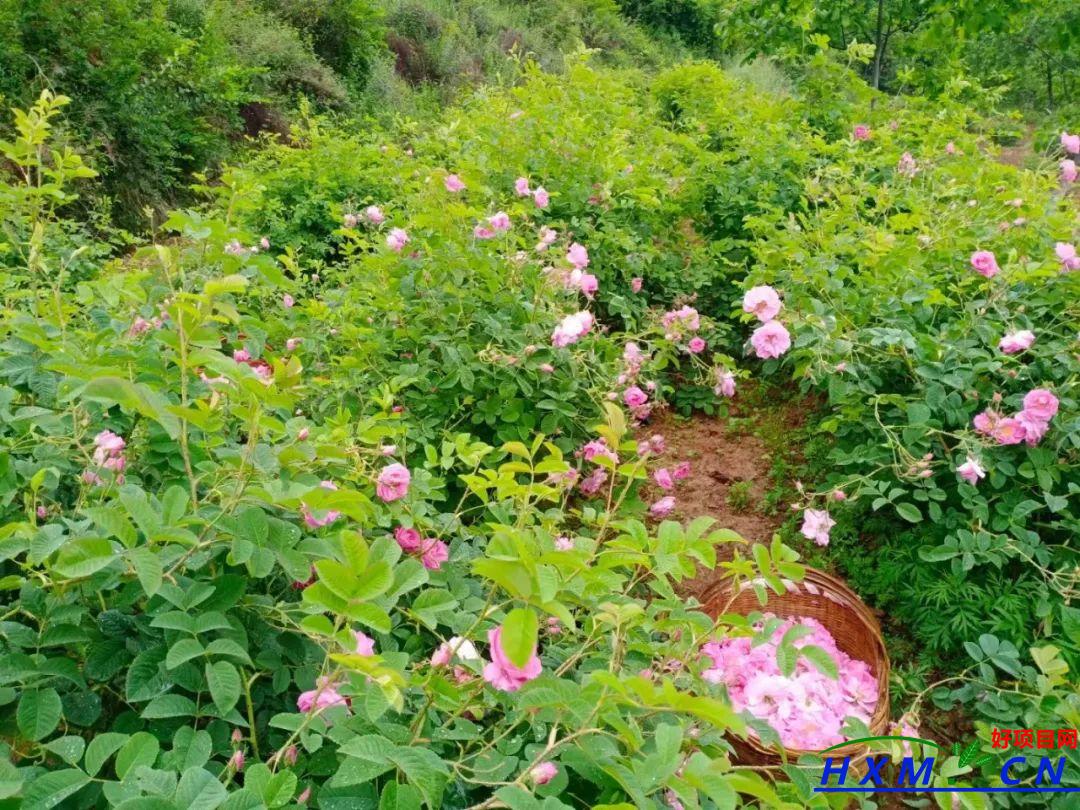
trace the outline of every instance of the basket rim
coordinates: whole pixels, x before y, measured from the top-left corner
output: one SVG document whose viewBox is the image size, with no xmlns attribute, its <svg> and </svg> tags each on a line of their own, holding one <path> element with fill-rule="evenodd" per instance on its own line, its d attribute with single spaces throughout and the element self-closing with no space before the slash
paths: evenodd
<svg viewBox="0 0 1080 810">
<path fill-rule="evenodd" d="M 878 699 L 868 725 L 871 732 L 876 735 L 887 729 L 890 713 L 890 697 L 889 684 L 891 665 L 879 622 L 870 609 L 846 583 L 831 574 L 806 565 L 803 579 L 798 582 L 786 578 L 782 580 L 786 586 L 798 586 L 810 579 L 812 585 L 842 598 L 841 604 L 852 612 L 866 628 L 878 653 L 877 662 L 866 661 L 867 665 L 875 665 L 878 690 Z M 721 596 L 727 594 L 727 599 L 722 602 L 723 606 L 713 618 L 718 619 L 725 614 L 732 613 L 730 609 L 736 598 L 761 579 L 741 580 L 735 573 L 728 573 L 715 579 L 704 588 L 698 598 L 708 614 L 712 615 L 711 605 Z M 786 748 L 779 744 L 766 744 L 753 734 L 738 738 L 740 743 L 762 756 L 788 761 L 806 755 L 821 755 L 821 750 Z M 855 742 L 835 748 L 829 753 L 836 757 L 865 758 L 869 752 L 869 745 Z M 811 592 L 810 596 L 816 598 L 829 598 L 821 594 Z M 787 594 L 778 594 L 770 590 L 770 597 L 782 597 Z M 767 604 L 760 607 L 767 611 Z"/>
</svg>

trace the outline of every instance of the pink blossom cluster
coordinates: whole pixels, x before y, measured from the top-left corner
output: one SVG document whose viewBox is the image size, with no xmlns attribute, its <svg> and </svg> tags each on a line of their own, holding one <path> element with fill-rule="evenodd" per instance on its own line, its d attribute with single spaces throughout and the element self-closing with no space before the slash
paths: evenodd
<svg viewBox="0 0 1080 810">
<path fill-rule="evenodd" d="M 489 631 L 488 637 L 490 648 L 491 661 L 485 665 L 482 673 L 484 680 L 500 691 L 511 692 L 517 691 L 526 683 L 538 677 L 542 671 L 542 663 L 534 647 L 526 664 L 521 668 L 511 662 L 501 644 L 502 626 Z"/>
<path fill-rule="evenodd" d="M 535 190 L 530 190 L 528 179 L 524 177 L 519 177 L 515 182 L 515 193 L 521 197 L 532 197 L 535 205 L 539 208 L 543 209 L 548 207 L 549 202 L 549 194 L 542 186 L 538 186 Z"/>
<path fill-rule="evenodd" d="M 406 552 L 415 556 L 419 557 L 424 567 L 430 570 L 439 570 L 442 564 L 449 559 L 449 546 L 444 542 L 432 537 L 424 538 L 416 528 L 401 526 L 394 529 L 394 537 L 399 546 Z"/>
<path fill-rule="evenodd" d="M 115 474 L 115 480 L 117 484 L 123 484 L 125 479 L 123 474 L 126 467 L 126 458 L 124 454 L 126 443 L 122 437 L 108 430 L 103 430 L 96 435 L 94 441 L 95 449 L 92 456 L 96 469 L 87 468 L 82 475 L 83 481 L 88 484 L 99 485 L 104 483 L 100 474 L 100 470 L 108 470 Z"/>
<path fill-rule="evenodd" d="M 734 375 L 731 371 L 718 367 L 714 371 L 716 378 L 716 384 L 713 389 L 716 396 L 722 396 L 728 398 L 734 397 L 736 392 L 736 384 Z"/>
<path fill-rule="evenodd" d="M 411 482 L 411 474 L 407 467 L 397 462 L 388 465 L 381 470 L 378 476 L 376 486 L 376 495 L 385 502 L 392 502 L 405 497 L 408 493 Z"/>
<path fill-rule="evenodd" d="M 910 152 L 905 151 L 902 155 L 898 162 L 897 169 L 897 173 L 908 178 L 913 178 L 919 170 L 916 162 Z"/>
<path fill-rule="evenodd" d="M 774 320 L 782 307 L 779 296 L 775 289 L 768 285 L 754 286 L 745 293 L 743 301 L 743 311 L 755 315 L 763 324 L 752 333 L 750 341 L 757 357 L 761 359 L 779 358 L 792 346 L 789 331 L 778 321 Z M 733 381 L 730 391 L 734 392 Z"/>
<path fill-rule="evenodd" d="M 251 354 L 244 347 L 233 351 L 233 360 L 239 363 L 246 365 L 253 370 L 256 374 L 264 383 L 268 383 L 272 380 L 273 374 L 272 366 L 264 359 L 258 358 L 252 358 Z"/>
<path fill-rule="evenodd" d="M 773 726 L 785 747 L 807 750 L 819 750 L 845 741 L 841 731 L 845 718 L 854 718 L 867 723 L 878 700 L 877 680 L 866 663 L 852 658 L 838 648 L 833 637 L 819 621 L 806 617 L 795 617 L 785 621 L 773 632 L 768 641 L 755 646 L 749 637 L 731 638 L 705 644 L 701 651 L 710 661 L 710 666 L 701 674 L 705 680 L 725 686 L 733 706 L 737 711 L 745 711 Z M 803 657 L 799 657 L 794 673 L 789 677 L 782 675 L 777 662 L 777 648 L 785 633 L 798 624 L 810 630 L 809 634 L 793 643 L 796 648 L 812 645 L 822 648 L 837 664 L 838 680 L 830 679 Z"/>
<path fill-rule="evenodd" d="M 666 331 L 665 336 L 666 340 L 677 340 L 690 333 L 697 332 L 700 328 L 700 317 L 698 311 L 686 304 L 678 309 L 666 312 L 662 317 L 661 321 Z"/>
<path fill-rule="evenodd" d="M 1024 396 L 1022 410 L 1010 417 L 1006 417 L 992 409 L 988 409 L 975 416 L 973 422 L 976 432 L 992 438 L 1000 445 L 1012 445 L 1024 442 L 1030 446 L 1037 445 L 1046 433 L 1051 420 L 1058 410 L 1059 402 L 1056 396 L 1048 389 L 1033 389 Z"/>
<path fill-rule="evenodd" d="M 552 344 L 559 349 L 575 343 L 591 330 L 595 319 L 587 309 L 565 317 L 556 327 L 552 334 Z"/>
<path fill-rule="evenodd" d="M 338 692 L 340 684 L 327 677 L 319 677 L 316 682 L 316 688 L 301 693 L 297 700 L 298 710 L 303 713 L 318 712 L 333 706 L 343 706 L 348 707 L 348 700 Z"/>
<path fill-rule="evenodd" d="M 495 214 L 487 218 L 486 223 L 478 224 L 474 229 L 473 234 L 475 238 L 482 240 L 494 238 L 498 234 L 509 230 L 511 226 L 511 222 L 508 214 L 504 211 L 500 211 Z"/>
</svg>

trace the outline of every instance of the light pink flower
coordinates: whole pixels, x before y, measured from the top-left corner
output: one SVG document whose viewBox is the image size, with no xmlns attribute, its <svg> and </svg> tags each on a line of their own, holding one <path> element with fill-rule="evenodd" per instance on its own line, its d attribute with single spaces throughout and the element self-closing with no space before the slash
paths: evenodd
<svg viewBox="0 0 1080 810">
<path fill-rule="evenodd" d="M 689 477 L 691 470 L 691 466 L 689 461 L 682 461 L 676 465 L 673 472 L 673 476 L 676 481 L 683 480 Z"/>
<path fill-rule="evenodd" d="M 567 277 L 567 286 L 570 288 L 577 288 L 590 299 L 594 296 L 598 289 L 598 279 L 594 274 L 587 273 L 575 268 Z"/>
<path fill-rule="evenodd" d="M 515 181 L 514 187 L 516 195 L 520 197 L 529 196 L 531 194 L 527 178 L 523 177 L 518 177 Z"/>
<path fill-rule="evenodd" d="M 1017 444 L 1024 440 L 1026 435 L 1026 430 L 1023 424 L 1015 418 L 1007 417 L 998 420 L 994 426 L 991 435 L 1000 445 L 1010 445 Z"/>
<path fill-rule="evenodd" d="M 150 330 L 152 325 L 151 322 L 138 315 L 132 323 L 128 331 L 129 336 L 134 337 L 141 335 Z"/>
<path fill-rule="evenodd" d="M 539 232 L 539 238 L 540 240 L 535 249 L 539 252 L 545 251 L 558 237 L 558 232 L 546 226 L 542 226 Z"/>
<path fill-rule="evenodd" d="M 638 293 L 641 291 L 643 283 L 643 279 L 640 277 L 635 277 L 631 279 L 630 286 L 633 293 Z"/>
<path fill-rule="evenodd" d="M 473 234 L 474 238 L 482 240 L 492 239 L 496 235 L 494 230 L 483 225 L 477 225 L 474 227 Z"/>
<path fill-rule="evenodd" d="M 507 213 L 503 211 L 500 211 L 488 218 L 488 222 L 490 226 L 494 231 L 499 232 L 508 230 L 511 226 L 511 222 Z"/>
<path fill-rule="evenodd" d="M 306 525 L 310 528 L 320 528 L 328 525 L 334 522 L 340 517 L 341 513 L 336 510 L 327 510 L 321 517 L 312 512 L 306 503 L 301 503 L 300 510 Z"/>
<path fill-rule="evenodd" d="M 529 776 L 533 783 L 538 786 L 543 785 L 551 781 L 558 773 L 558 767 L 553 763 L 549 761 L 542 761 L 530 769 Z"/>
<path fill-rule="evenodd" d="M 348 228 L 355 228 L 358 223 L 358 218 L 356 214 L 348 213 L 343 216 L 343 225 Z"/>
<path fill-rule="evenodd" d="M 586 461 L 594 461 L 598 458 L 605 458 L 610 460 L 614 464 L 618 464 L 619 459 L 616 451 L 609 447 L 605 439 L 601 438 L 587 442 L 582 448 L 581 454 Z"/>
<path fill-rule="evenodd" d="M 286 350 L 290 352 L 295 351 L 298 346 L 302 343 L 302 338 L 291 337 L 286 340 Z"/>
<path fill-rule="evenodd" d="M 385 221 L 385 216 L 380 207 L 376 205 L 371 205 L 366 207 L 363 213 L 364 218 L 371 224 L 378 225 Z"/>
<path fill-rule="evenodd" d="M 684 329 L 690 332 L 696 332 L 700 327 L 700 317 L 697 310 L 687 305 L 683 305 L 680 309 L 667 312 L 662 316 L 662 323 L 665 328 L 678 332 Z"/>
<path fill-rule="evenodd" d="M 976 485 L 980 479 L 985 477 L 985 471 L 976 459 L 968 455 L 964 463 L 957 467 L 957 472 L 964 480 L 973 485 Z"/>
<path fill-rule="evenodd" d="M 951 155 L 956 155 L 957 150 L 953 141 L 949 141 L 946 146 L 945 149 L 946 154 Z"/>
<path fill-rule="evenodd" d="M 379 498 L 385 502 L 391 502 L 407 496 L 411 481 L 411 474 L 405 466 L 399 463 L 392 463 L 381 470 L 378 477 L 376 490 Z"/>
<path fill-rule="evenodd" d="M 762 325 L 753 332 L 750 341 L 755 351 L 757 357 L 762 359 L 777 358 L 786 352 L 791 346 L 790 333 L 779 321 L 772 320 Z"/>
<path fill-rule="evenodd" d="M 571 244 L 566 255 L 566 261 L 578 269 L 582 270 L 589 265 L 589 258 L 587 250 L 583 245 L 575 242 Z"/>
<path fill-rule="evenodd" d="M 295 303 L 294 297 L 289 294 L 285 293 L 282 298 L 282 303 L 283 307 L 288 308 L 292 308 Z"/>
<path fill-rule="evenodd" d="M 452 193 L 456 193 L 464 190 L 466 186 L 457 174 L 448 174 L 444 180 L 444 186 L 446 190 Z"/>
<path fill-rule="evenodd" d="M 832 493 L 833 500 L 840 502 L 847 500 L 848 496 L 842 489 L 835 489 Z"/>
<path fill-rule="evenodd" d="M 637 386 L 630 386 L 624 393 L 623 398 L 625 403 L 628 407 L 635 408 L 644 405 L 648 400 L 648 396 L 642 389 Z"/>
<path fill-rule="evenodd" d="M 733 397 L 736 392 L 736 383 L 734 375 L 729 371 L 717 369 L 716 373 L 717 377 L 717 384 L 714 388 L 714 393 L 718 396 L 723 396 L 729 398 Z"/>
<path fill-rule="evenodd" d="M 550 200 L 549 193 L 541 186 L 536 189 L 533 193 L 533 197 L 534 203 L 539 209 L 547 209 Z"/>
<path fill-rule="evenodd" d="M 446 543 L 435 538 L 427 538 L 424 542 L 424 547 L 421 556 L 421 561 L 425 568 L 432 570 L 439 570 L 444 562 L 448 561 L 449 557 L 449 549 Z"/>
<path fill-rule="evenodd" d="M 897 171 L 900 175 L 910 178 L 914 177 L 918 170 L 917 164 L 911 153 L 905 151 L 902 155 L 898 162 Z"/>
<path fill-rule="evenodd" d="M 1068 154 L 1080 154 L 1080 134 L 1070 134 L 1066 131 L 1062 131 L 1060 140 L 1062 147 Z"/>
<path fill-rule="evenodd" d="M 1055 253 L 1065 271 L 1074 271 L 1080 269 L 1080 256 L 1078 256 L 1076 247 L 1070 243 L 1057 242 L 1055 246 Z"/>
<path fill-rule="evenodd" d="M 406 552 L 414 552 L 421 549 L 424 542 L 422 536 L 418 530 L 410 527 L 399 526 L 394 529 L 394 537 L 399 546 Z"/>
<path fill-rule="evenodd" d="M 331 682 L 329 678 L 321 677 L 316 681 L 316 688 L 299 694 L 297 705 L 299 711 L 306 714 L 313 710 L 321 710 L 333 706 L 348 705 L 346 699 L 337 691 L 338 684 Z"/>
<path fill-rule="evenodd" d="M 692 354 L 697 354 L 702 352 L 706 347 L 706 342 L 700 337 L 696 336 L 690 340 L 688 344 L 688 351 Z"/>
<path fill-rule="evenodd" d="M 1014 354 L 1027 350 L 1035 342 L 1035 334 L 1029 330 L 1021 330 L 1019 331 L 1007 334 L 1001 339 L 998 346 L 1001 351 L 1006 354 Z"/>
<path fill-rule="evenodd" d="M 304 427 L 299 430 L 297 434 L 297 439 L 301 441 L 305 441 L 309 436 L 310 432 L 308 428 Z"/>
<path fill-rule="evenodd" d="M 1046 389 L 1037 388 L 1030 391 L 1023 397 L 1023 410 L 1031 418 L 1047 422 L 1055 416 L 1059 408 L 1059 400 L 1052 392 Z"/>
<path fill-rule="evenodd" d="M 993 252 L 984 250 L 974 252 L 971 256 L 970 261 L 973 268 L 980 274 L 987 278 L 991 278 L 998 274 L 1000 270 Z"/>
<path fill-rule="evenodd" d="M 591 330 L 593 323 L 593 315 L 587 311 L 582 311 L 565 317 L 552 333 L 552 342 L 555 347 L 563 347 L 573 344 Z"/>
<path fill-rule="evenodd" d="M 492 659 L 483 669 L 483 679 L 499 690 L 509 692 L 517 691 L 526 683 L 538 677 L 542 671 L 542 664 L 534 648 L 524 667 L 519 667 L 511 662 L 502 647 L 501 642 L 502 626 L 489 631 L 490 654 Z"/>
<path fill-rule="evenodd" d="M 554 548 L 558 551 L 569 551 L 574 550 L 575 546 L 573 541 L 570 537 L 564 536 L 558 536 L 554 542 Z"/>
<path fill-rule="evenodd" d="M 95 458 L 97 458 L 99 452 L 105 455 L 115 456 L 124 450 L 126 446 L 125 440 L 120 436 L 108 430 L 103 430 L 96 435 L 94 441 L 96 447 Z"/>
<path fill-rule="evenodd" d="M 992 410 L 988 409 L 974 416 L 973 423 L 974 429 L 979 433 L 985 435 L 992 435 L 997 424 L 1000 419 L 1000 415 Z"/>
<path fill-rule="evenodd" d="M 805 509 L 803 516 L 803 523 L 799 531 L 808 539 L 812 539 L 817 545 L 828 546 L 830 539 L 830 530 L 835 524 L 827 510 Z"/>
<path fill-rule="evenodd" d="M 355 641 L 355 646 L 354 653 L 359 656 L 368 657 L 375 655 L 374 645 L 376 641 L 361 631 L 354 630 L 352 631 Z"/>
<path fill-rule="evenodd" d="M 590 496 L 596 494 L 607 480 L 608 476 L 606 470 L 601 467 L 597 467 L 592 473 L 581 481 L 579 486 L 582 492 Z"/>
<path fill-rule="evenodd" d="M 386 245 L 392 250 L 399 253 L 410 240 L 406 231 L 400 228 L 394 228 L 387 234 L 386 241 Z"/>
<path fill-rule="evenodd" d="M 228 762 L 227 766 L 238 773 L 243 770 L 245 762 L 245 757 L 242 749 L 238 749 L 233 752 Z"/>
<path fill-rule="evenodd" d="M 671 490 L 674 486 L 674 480 L 670 471 L 666 468 L 659 468 L 653 472 L 653 479 L 657 486 L 664 490 Z"/>
<path fill-rule="evenodd" d="M 1027 445 L 1034 446 L 1038 444 L 1045 435 L 1049 428 L 1049 422 L 1045 420 L 1040 419 L 1026 411 L 1020 411 L 1015 418 L 1022 425 L 1024 432 L 1024 440 Z"/>
<path fill-rule="evenodd" d="M 856 124 L 853 129 L 853 136 L 856 141 L 864 141 L 868 140 L 872 137 L 870 128 L 864 124 Z"/>
<path fill-rule="evenodd" d="M 1061 181 L 1066 184 L 1075 182 L 1080 175 L 1080 171 L 1075 161 L 1068 159 L 1064 159 L 1059 163 Z"/>
<path fill-rule="evenodd" d="M 655 518 L 660 518 L 665 517 L 671 513 L 675 508 L 676 504 L 676 499 L 672 496 L 664 496 L 652 504 L 649 508 L 650 515 Z"/>
</svg>

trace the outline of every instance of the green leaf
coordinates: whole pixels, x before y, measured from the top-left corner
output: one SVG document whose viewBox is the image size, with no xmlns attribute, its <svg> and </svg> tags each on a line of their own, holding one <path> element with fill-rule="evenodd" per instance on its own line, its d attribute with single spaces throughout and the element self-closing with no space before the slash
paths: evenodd
<svg viewBox="0 0 1080 810">
<path fill-rule="evenodd" d="M 23 786 L 23 777 L 14 764 L 4 757 L 0 757 L 0 800 L 7 799 L 19 793 Z"/>
<path fill-rule="evenodd" d="M 196 715 L 196 705 L 192 700 L 182 695 L 174 694 L 165 694 L 151 700 L 142 711 L 141 717 L 145 719 L 163 719 L 179 717 L 191 717 Z"/>
<path fill-rule="evenodd" d="M 56 689 L 48 688 L 24 692 L 20 700 L 17 711 L 17 723 L 20 731 L 26 738 L 36 741 L 41 740 L 55 729 L 59 723 L 62 713 L 62 703 Z"/>
<path fill-rule="evenodd" d="M 387 754 L 388 758 L 404 773 L 410 784 L 419 790 L 428 808 L 437 808 L 442 806 L 442 795 L 449 774 L 443 759 L 429 749 L 397 747 Z"/>
<path fill-rule="evenodd" d="M 235 666 L 227 661 L 219 661 L 206 664 L 205 672 L 211 696 L 215 704 L 223 714 L 231 710 L 236 704 L 239 699 L 241 691 L 241 678 Z"/>
<path fill-rule="evenodd" d="M 132 564 L 141 585 L 147 596 L 154 596 L 161 587 L 163 579 L 163 567 L 160 557 L 148 548 L 143 546 L 131 549 L 128 553 L 128 557 Z"/>
<path fill-rule="evenodd" d="M 902 502 L 894 504 L 897 512 L 902 518 L 912 523 L 919 523 L 922 519 L 922 513 L 917 507 L 910 503 L 906 502 Z"/>
<path fill-rule="evenodd" d="M 798 652 L 804 657 L 821 672 L 828 677 L 834 680 L 838 680 L 838 666 L 834 659 L 821 647 L 814 645 L 805 645 Z"/>
<path fill-rule="evenodd" d="M 128 773 L 139 766 L 152 767 L 156 760 L 160 749 L 159 741 L 151 734 L 141 731 L 131 736 L 119 750 L 116 757 L 115 766 L 115 772 L 122 781 Z"/>
<path fill-rule="evenodd" d="M 107 760 L 129 739 L 129 735 L 115 732 L 107 732 L 95 735 L 88 745 L 84 760 L 84 766 L 89 776 L 95 776 Z"/>
<path fill-rule="evenodd" d="M 111 542 L 104 538 L 83 538 L 65 544 L 58 553 L 51 570 L 65 577 L 74 578 L 88 577 L 110 564 L 115 558 Z"/>
<path fill-rule="evenodd" d="M 81 737 L 70 735 L 53 740 L 43 745 L 44 748 L 56 754 L 67 764 L 75 766 L 82 757 L 86 747 L 86 741 Z"/>
<path fill-rule="evenodd" d="M 530 659 L 536 648 L 538 632 L 538 620 L 534 611 L 529 608 L 518 608 L 511 611 L 503 622 L 500 637 L 500 643 L 510 662 L 519 667 L 524 667 Z"/>
<path fill-rule="evenodd" d="M 177 786 L 173 799 L 175 805 L 183 810 L 214 810 L 226 800 L 228 795 L 225 786 L 210 772 L 202 768 L 189 768 L 182 775 Z"/>
<path fill-rule="evenodd" d="M 203 645 L 196 638 L 183 638 L 176 642 L 169 650 L 165 660 L 165 664 L 168 669 L 174 669 L 184 663 L 203 654 L 204 650 Z"/>
<path fill-rule="evenodd" d="M 79 769 L 66 769 L 45 773 L 31 780 L 25 787 L 21 810 L 51 810 L 90 782 L 90 778 Z"/>
</svg>

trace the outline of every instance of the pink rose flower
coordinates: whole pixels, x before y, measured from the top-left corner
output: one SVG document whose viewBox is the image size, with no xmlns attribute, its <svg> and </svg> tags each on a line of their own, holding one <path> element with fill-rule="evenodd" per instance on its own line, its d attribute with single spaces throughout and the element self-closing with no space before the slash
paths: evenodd
<svg viewBox="0 0 1080 810">
<path fill-rule="evenodd" d="M 1072 134 L 1062 131 L 1060 140 L 1062 147 L 1068 154 L 1080 154 L 1080 134 Z"/>
<path fill-rule="evenodd" d="M 1033 332 L 1029 330 L 1021 330 L 1013 333 L 1006 334 L 999 343 L 999 349 L 1006 354 L 1014 354 L 1027 350 L 1035 342 L 1035 336 Z"/>
<path fill-rule="evenodd" d="M 1046 389 L 1033 389 L 1026 394 L 1023 399 L 1023 410 L 1029 417 L 1047 422 L 1055 416 L 1059 408 L 1059 400 L 1052 392 Z"/>
<path fill-rule="evenodd" d="M 379 498 L 386 502 L 391 502 L 406 496 L 409 490 L 411 479 L 411 474 L 405 466 L 399 463 L 392 463 L 381 470 L 378 477 L 376 490 Z"/>
<path fill-rule="evenodd" d="M 666 468 L 659 468 L 653 472 L 653 479 L 657 486 L 664 490 L 670 490 L 674 488 L 674 480 L 670 471 Z"/>
<path fill-rule="evenodd" d="M 853 129 L 853 138 L 858 141 L 868 141 L 871 137 L 871 130 L 866 124 L 856 124 Z"/>
<path fill-rule="evenodd" d="M 1055 253 L 1062 265 L 1062 268 L 1067 271 L 1074 271 L 1080 269 L 1080 256 L 1078 256 L 1076 247 L 1069 243 L 1058 242 L 1055 246 Z"/>
<path fill-rule="evenodd" d="M 446 543 L 435 538 L 427 538 L 424 542 L 424 547 L 421 556 L 421 561 L 425 568 L 429 570 L 439 570 L 444 562 L 448 561 L 449 557 L 449 549 Z"/>
<path fill-rule="evenodd" d="M 692 354 L 700 354 L 706 347 L 706 343 L 701 337 L 693 337 L 688 344 L 688 351 Z"/>
<path fill-rule="evenodd" d="M 515 182 L 514 186 L 516 195 L 520 197 L 530 196 L 530 191 L 528 181 L 526 177 L 518 177 Z"/>
<path fill-rule="evenodd" d="M 593 316 L 587 311 L 582 311 L 565 317 L 552 333 L 552 342 L 554 346 L 560 348 L 573 344 L 591 330 L 593 323 Z"/>
<path fill-rule="evenodd" d="M 500 691 L 513 692 L 518 690 L 526 683 L 538 677 L 542 671 L 542 663 L 537 654 L 535 647 L 524 667 L 519 667 L 511 662 L 501 645 L 502 626 L 489 631 L 490 654 L 492 659 L 483 669 L 483 679 Z"/>
<path fill-rule="evenodd" d="M 616 451 L 610 448 L 607 444 L 605 439 L 602 438 L 588 441 L 583 447 L 581 453 L 585 460 L 591 462 L 598 458 L 607 458 L 614 464 L 618 464 L 619 459 Z"/>
<path fill-rule="evenodd" d="M 444 180 L 444 186 L 446 190 L 452 193 L 456 193 L 464 190 L 466 186 L 457 174 L 449 174 Z"/>
<path fill-rule="evenodd" d="M 553 763 L 549 761 L 542 761 L 530 769 L 529 776 L 533 783 L 538 786 L 543 785 L 551 781 L 558 773 L 558 767 Z"/>
<path fill-rule="evenodd" d="M 414 552 L 421 549 L 424 541 L 421 534 L 417 529 L 403 526 L 397 526 L 394 531 L 395 540 L 402 549 L 407 552 Z"/>
<path fill-rule="evenodd" d="M 488 223 L 494 231 L 499 232 L 508 230 L 511 226 L 511 222 L 507 212 L 500 211 L 488 218 Z"/>
<path fill-rule="evenodd" d="M 368 657 L 375 655 L 374 645 L 376 641 L 361 631 L 353 630 L 353 634 L 355 641 L 355 646 L 354 653 L 359 656 Z"/>
<path fill-rule="evenodd" d="M 801 534 L 808 539 L 813 540 L 817 545 L 828 546 L 830 539 L 830 530 L 835 524 L 827 510 L 805 509 L 803 516 L 803 523 L 800 529 Z"/>
<path fill-rule="evenodd" d="M 957 467 L 957 473 L 966 481 L 972 485 L 976 485 L 980 479 L 985 477 L 985 470 L 982 468 L 977 460 L 968 455 L 964 463 Z"/>
<path fill-rule="evenodd" d="M 782 324 L 772 319 L 754 331 L 751 337 L 751 342 L 757 357 L 761 359 L 778 358 L 790 348 L 791 344 L 790 334 Z"/>
<path fill-rule="evenodd" d="M 634 408 L 642 406 L 648 401 L 648 397 L 642 389 L 637 386 L 630 386 L 624 393 L 623 397 L 625 404 L 629 407 Z"/>
<path fill-rule="evenodd" d="M 949 141 L 946 146 L 945 149 L 946 154 L 951 155 L 955 155 L 957 150 L 953 141 Z"/>
<path fill-rule="evenodd" d="M 676 504 L 676 499 L 672 496 L 664 496 L 652 504 L 649 509 L 650 515 L 655 518 L 660 518 L 665 517 L 671 513 L 675 508 Z"/>
<path fill-rule="evenodd" d="M 295 302 L 294 298 L 289 294 L 285 293 L 282 298 L 282 304 L 286 309 L 294 307 Z"/>
<path fill-rule="evenodd" d="M 558 536 L 554 542 L 554 548 L 558 551 L 572 551 L 575 547 L 573 540 L 566 536 Z"/>
<path fill-rule="evenodd" d="M 535 249 L 539 252 L 545 251 L 558 237 L 558 232 L 544 225 L 539 232 L 539 238 L 540 240 Z"/>
<path fill-rule="evenodd" d="M 717 369 L 717 384 L 714 389 L 714 393 L 718 396 L 723 396 L 729 398 L 733 397 L 736 392 L 736 383 L 734 375 L 729 371 Z"/>
<path fill-rule="evenodd" d="M 316 688 L 299 694 L 297 705 L 299 711 L 306 714 L 313 710 L 321 710 L 333 706 L 348 705 L 346 700 L 337 690 L 338 684 L 331 682 L 327 677 L 320 677 L 316 682 Z"/>
<path fill-rule="evenodd" d="M 293 337 L 286 340 L 286 350 L 293 353 L 302 342 L 302 338 Z"/>
<path fill-rule="evenodd" d="M 566 255 L 566 261 L 578 269 L 582 270 L 589 265 L 589 258 L 587 250 L 583 245 L 575 242 L 571 244 Z"/>
<path fill-rule="evenodd" d="M 1010 445 L 1017 444 L 1024 440 L 1026 435 L 1026 430 L 1023 424 L 1015 418 L 1006 417 L 998 420 L 994 426 L 991 435 L 1000 445 Z"/>
<path fill-rule="evenodd" d="M 748 289 L 743 297 L 743 311 L 756 315 L 758 320 L 764 323 L 772 320 L 780 311 L 781 306 L 780 297 L 773 288 L 766 284 Z"/>
<path fill-rule="evenodd" d="M 1076 162 L 1070 159 L 1064 159 L 1059 163 L 1061 181 L 1066 184 L 1075 182 L 1080 173 Z"/>
<path fill-rule="evenodd" d="M 393 228 L 388 234 L 386 238 L 386 245 L 392 250 L 399 253 L 410 240 L 406 231 L 400 228 Z"/>
<path fill-rule="evenodd" d="M 385 220 L 385 216 L 380 207 L 376 205 L 371 205 L 366 207 L 363 213 L 363 217 L 370 223 L 376 225 L 382 224 Z"/>
<path fill-rule="evenodd" d="M 550 199 L 549 194 L 543 187 L 538 187 L 533 193 L 533 200 L 537 208 L 544 209 L 548 207 Z"/>
<path fill-rule="evenodd" d="M 1015 418 L 1022 425 L 1024 432 L 1024 440 L 1027 445 L 1032 446 L 1036 446 L 1045 435 L 1049 428 L 1049 422 L 1041 419 L 1025 411 L 1020 411 Z"/>
<path fill-rule="evenodd" d="M 676 481 L 683 480 L 689 477 L 691 472 L 691 466 L 689 461 L 682 461 L 677 464 L 673 472 L 673 475 Z"/>
<path fill-rule="evenodd" d="M 481 240 L 485 240 L 493 238 L 495 235 L 495 231 L 483 225 L 477 225 L 474 227 L 473 234 L 474 238 Z"/>
<path fill-rule="evenodd" d="M 998 274 L 1000 270 L 993 252 L 984 250 L 974 252 L 971 256 L 970 261 L 973 268 L 980 274 L 987 278 L 991 278 Z"/>
</svg>

